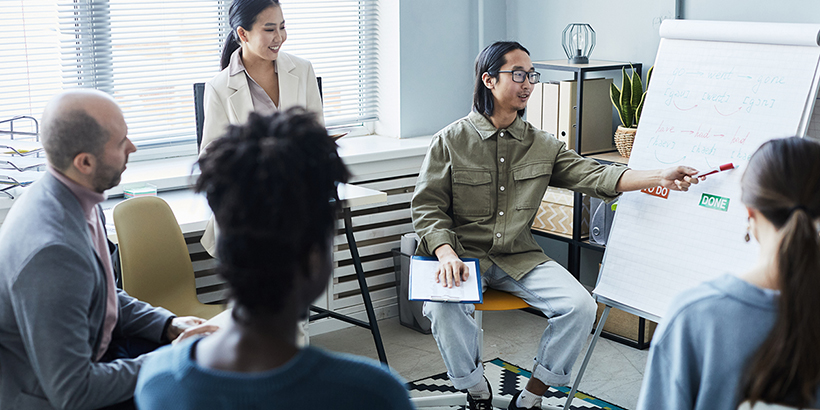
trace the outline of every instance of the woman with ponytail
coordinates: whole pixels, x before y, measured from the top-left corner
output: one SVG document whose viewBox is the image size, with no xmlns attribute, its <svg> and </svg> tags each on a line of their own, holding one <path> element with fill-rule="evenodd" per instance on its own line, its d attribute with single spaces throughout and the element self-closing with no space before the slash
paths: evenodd
<svg viewBox="0 0 820 410">
<path fill-rule="evenodd" d="M 820 408 L 820 234 L 820 142 L 807 138 L 792 137 L 770 141 L 762 145 L 751 158 L 741 180 L 742 200 L 747 209 L 749 222 L 747 241 L 753 236 L 761 246 L 758 261 L 753 269 L 738 276 L 726 275 L 701 285 L 678 296 L 654 336 L 638 406 L 641 410 L 674 409 L 735 410 L 741 402 L 744 408 L 769 403 L 799 408 Z"/>
<path fill-rule="evenodd" d="M 201 147 L 203 153 L 212 141 L 224 134 L 229 124 L 235 125 L 244 123 L 252 111 L 264 116 L 295 106 L 302 107 L 315 114 L 320 123 L 324 125 L 322 102 L 314 70 L 309 61 L 280 51 L 287 38 L 284 18 L 279 0 L 233 0 L 229 8 L 228 19 L 231 30 L 225 40 L 221 60 L 222 71 L 205 84 L 204 103 L 204 120 Z M 206 227 L 201 243 L 209 254 L 216 256 L 216 242 L 213 218 Z"/>
</svg>

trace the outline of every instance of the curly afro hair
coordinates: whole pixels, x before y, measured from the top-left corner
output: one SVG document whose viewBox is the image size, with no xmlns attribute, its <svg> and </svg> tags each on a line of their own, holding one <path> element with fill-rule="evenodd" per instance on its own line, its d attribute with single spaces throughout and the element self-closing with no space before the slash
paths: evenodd
<svg viewBox="0 0 820 410">
<path fill-rule="evenodd" d="M 266 116 L 252 113 L 245 125 L 231 125 L 224 136 L 212 142 L 198 160 L 201 174 L 196 184 L 196 191 L 205 193 L 220 229 L 217 246 L 220 263 L 218 271 L 229 284 L 231 295 L 237 305 L 252 318 L 262 312 L 278 312 L 291 289 L 295 275 L 305 275 L 312 249 L 330 253 L 330 236 L 334 233 L 339 205 L 336 194 L 337 183 L 347 182 L 349 174 L 337 152 L 337 146 L 313 115 L 300 107 Z"/>
</svg>

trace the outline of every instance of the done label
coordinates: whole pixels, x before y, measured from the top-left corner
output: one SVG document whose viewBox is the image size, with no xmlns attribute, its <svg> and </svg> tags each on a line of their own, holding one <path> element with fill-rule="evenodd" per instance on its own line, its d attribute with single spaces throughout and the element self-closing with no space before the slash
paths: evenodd
<svg viewBox="0 0 820 410">
<path fill-rule="evenodd" d="M 667 199 L 669 194 L 669 189 L 664 187 L 659 186 L 655 187 L 646 189 L 642 189 L 641 192 L 645 193 L 665 199 Z"/>
<path fill-rule="evenodd" d="M 729 202 L 729 198 L 722 197 L 714 195 L 706 194 L 702 194 L 700 200 L 699 205 L 703 207 L 714 209 L 726 212 L 728 209 Z"/>
</svg>

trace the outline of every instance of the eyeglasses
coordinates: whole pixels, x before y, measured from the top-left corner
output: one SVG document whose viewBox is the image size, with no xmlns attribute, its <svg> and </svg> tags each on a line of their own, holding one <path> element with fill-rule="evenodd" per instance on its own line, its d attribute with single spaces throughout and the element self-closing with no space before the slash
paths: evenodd
<svg viewBox="0 0 820 410">
<path fill-rule="evenodd" d="M 526 77 L 528 79 L 530 84 L 536 84 L 540 82 L 540 73 L 534 71 L 514 70 L 504 70 L 502 71 L 498 71 L 498 73 L 512 73 L 512 78 L 515 83 L 523 83 Z"/>
</svg>

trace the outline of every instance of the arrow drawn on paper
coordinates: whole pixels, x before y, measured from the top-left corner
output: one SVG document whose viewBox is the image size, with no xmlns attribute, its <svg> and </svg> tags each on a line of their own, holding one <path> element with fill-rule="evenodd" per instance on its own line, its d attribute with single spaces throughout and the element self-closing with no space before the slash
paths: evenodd
<svg viewBox="0 0 820 410">
<path fill-rule="evenodd" d="M 658 159 L 657 150 L 654 152 L 656 160 L 664 164 L 672 164 L 679 163 L 685 159 L 686 157 L 685 155 L 680 159 L 676 161 L 668 162 L 664 161 L 659 158 Z"/>
<path fill-rule="evenodd" d="M 719 110 L 718 109 L 716 105 L 714 107 L 716 112 L 721 115 L 724 116 L 728 116 L 733 115 L 741 111 L 743 107 L 740 107 L 735 111 L 728 114 L 724 114 Z"/>
<path fill-rule="evenodd" d="M 673 105 L 679 110 L 683 111 L 687 111 L 695 108 L 699 106 L 697 104 L 692 107 L 688 108 L 683 108 L 679 107 L 673 100 Z"/>
</svg>

